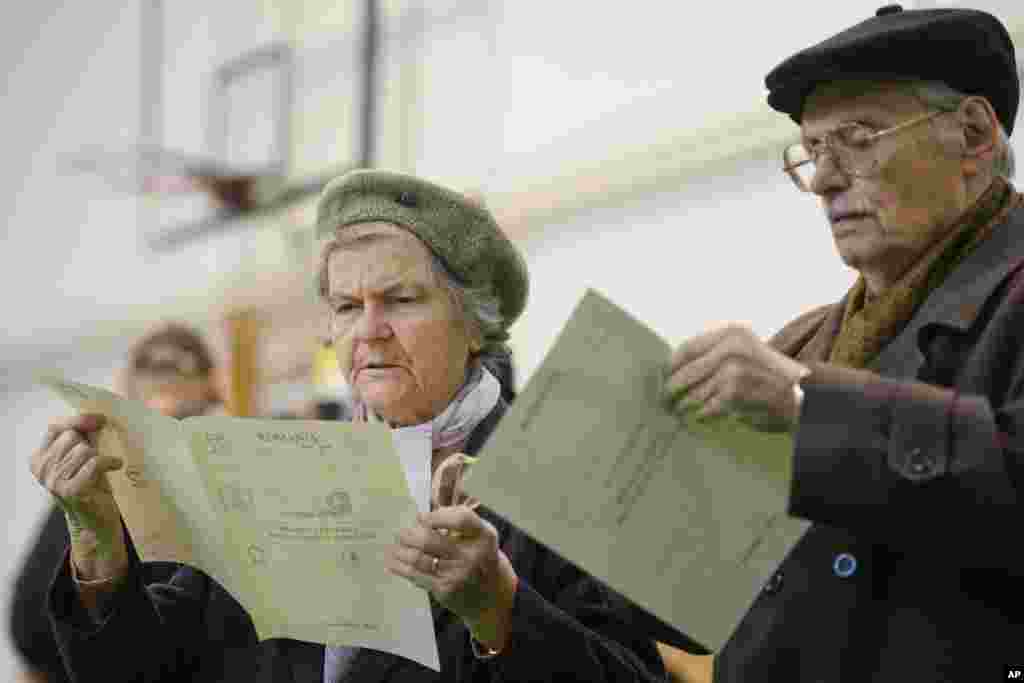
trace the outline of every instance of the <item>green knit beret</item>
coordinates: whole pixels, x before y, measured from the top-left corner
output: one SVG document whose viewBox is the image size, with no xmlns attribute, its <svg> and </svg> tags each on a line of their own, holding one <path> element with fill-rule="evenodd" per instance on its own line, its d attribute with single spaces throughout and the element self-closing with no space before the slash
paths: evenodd
<svg viewBox="0 0 1024 683">
<path fill-rule="evenodd" d="M 321 239 L 333 236 L 338 228 L 368 222 L 388 222 L 410 231 L 434 253 L 464 285 L 492 292 L 498 297 L 505 328 L 511 325 L 524 310 L 528 292 L 528 271 L 523 257 L 502 231 L 488 210 L 457 192 L 411 175 L 387 171 L 359 169 L 335 178 L 324 189 L 317 205 L 317 236 Z"/>
</svg>

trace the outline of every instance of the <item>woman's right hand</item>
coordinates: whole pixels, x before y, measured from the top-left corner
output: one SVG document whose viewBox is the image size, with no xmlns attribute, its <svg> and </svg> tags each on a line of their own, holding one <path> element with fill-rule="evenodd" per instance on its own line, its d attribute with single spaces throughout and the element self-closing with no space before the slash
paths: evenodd
<svg viewBox="0 0 1024 683">
<path fill-rule="evenodd" d="M 80 578 L 88 581 L 119 577 L 127 568 L 127 551 L 118 508 L 105 474 L 123 466 L 121 458 L 100 454 L 95 447 L 96 435 L 105 423 L 102 415 L 84 414 L 52 421 L 41 446 L 31 457 L 31 471 L 41 486 L 51 493 L 64 511 L 70 532 L 72 560 Z"/>
</svg>

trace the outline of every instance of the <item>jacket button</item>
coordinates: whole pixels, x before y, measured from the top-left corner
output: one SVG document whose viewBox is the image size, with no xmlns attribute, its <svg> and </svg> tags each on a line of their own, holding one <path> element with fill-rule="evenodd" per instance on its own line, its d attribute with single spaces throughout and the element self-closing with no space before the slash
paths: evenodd
<svg viewBox="0 0 1024 683">
<path fill-rule="evenodd" d="M 915 479 L 920 479 L 925 478 L 933 474 L 936 468 L 936 464 L 933 458 L 927 454 L 923 452 L 921 448 L 915 448 L 908 453 L 906 463 L 906 471 L 910 478 Z"/>
<path fill-rule="evenodd" d="M 851 576 L 856 572 L 857 566 L 857 561 L 854 555 L 847 553 L 838 553 L 834 559 L 833 566 L 833 570 L 836 575 L 842 578 L 847 578 Z"/>
<path fill-rule="evenodd" d="M 415 208 L 417 203 L 415 197 L 412 193 L 408 192 L 401 192 L 397 198 L 397 203 L 408 208 Z"/>
<path fill-rule="evenodd" d="M 767 580 L 763 587 L 763 592 L 769 595 L 777 592 L 781 589 L 783 581 L 783 574 L 781 571 L 777 571 Z"/>
</svg>

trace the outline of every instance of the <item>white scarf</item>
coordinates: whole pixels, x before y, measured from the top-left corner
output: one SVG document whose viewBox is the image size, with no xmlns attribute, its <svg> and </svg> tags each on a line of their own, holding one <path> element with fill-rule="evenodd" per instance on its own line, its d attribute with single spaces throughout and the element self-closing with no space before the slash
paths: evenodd
<svg viewBox="0 0 1024 683">
<path fill-rule="evenodd" d="M 471 367 L 467 380 L 446 409 L 432 420 L 416 425 L 392 429 L 393 441 L 406 475 L 408 485 L 418 510 L 425 513 L 429 510 L 430 503 L 433 450 L 462 446 L 469 438 L 473 431 L 492 411 L 499 401 L 501 392 L 500 383 L 486 367 L 478 362 Z M 324 666 L 324 683 L 336 683 L 348 669 L 352 659 L 359 650 L 356 646 L 326 647 Z M 380 421 L 378 417 L 360 401 L 354 404 L 354 421 Z"/>
<path fill-rule="evenodd" d="M 479 423 L 490 414 L 499 400 L 501 392 L 500 383 L 486 367 L 477 361 L 469 370 L 467 379 L 445 410 L 430 421 L 410 426 L 393 428 L 392 433 L 394 444 L 404 468 L 409 488 L 420 512 L 429 512 L 432 470 L 432 457 L 435 450 L 460 446 L 466 442 Z M 357 401 L 354 407 L 354 421 L 381 421 L 362 401 Z"/>
</svg>

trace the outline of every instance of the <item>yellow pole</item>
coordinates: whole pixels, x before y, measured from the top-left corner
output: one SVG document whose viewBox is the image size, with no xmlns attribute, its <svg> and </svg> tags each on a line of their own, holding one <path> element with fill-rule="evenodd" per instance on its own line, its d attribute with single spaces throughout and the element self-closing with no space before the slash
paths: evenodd
<svg viewBox="0 0 1024 683">
<path fill-rule="evenodd" d="M 228 342 L 229 357 L 228 361 L 230 381 L 226 411 L 229 415 L 241 417 L 250 416 L 256 414 L 256 394 L 259 372 L 257 356 L 259 333 L 259 320 L 252 311 L 239 311 L 228 315 L 225 319 L 226 335 Z"/>
</svg>

